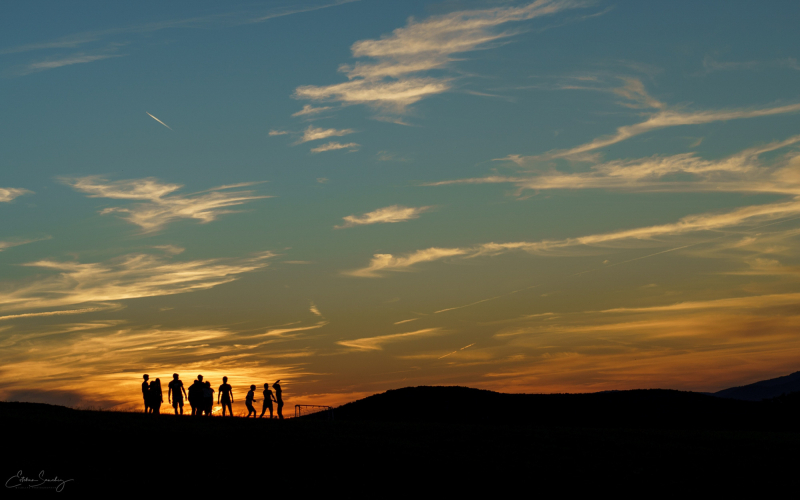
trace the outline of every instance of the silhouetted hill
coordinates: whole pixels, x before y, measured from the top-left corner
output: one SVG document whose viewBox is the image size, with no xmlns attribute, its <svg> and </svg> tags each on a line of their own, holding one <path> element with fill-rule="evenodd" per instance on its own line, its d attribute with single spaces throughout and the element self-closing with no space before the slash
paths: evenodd
<svg viewBox="0 0 800 500">
<path fill-rule="evenodd" d="M 540 395 L 506 394 L 461 387 L 418 387 L 389 391 L 338 407 L 333 421 L 310 417 L 283 421 L 77 410 L 45 404 L 0 402 L 4 449 L 0 467 L 3 482 L 21 470 L 28 475 L 73 479 L 64 489 L 85 499 L 88 493 L 156 496 L 230 494 L 241 490 L 257 493 L 304 495 L 335 492 L 354 497 L 385 497 L 408 491 L 432 495 L 490 487 L 495 496 L 505 496 L 503 490 L 542 492 L 553 486 L 565 490 L 652 491 L 693 486 L 698 477 L 713 478 L 713 485 L 743 483 L 794 477 L 797 460 L 789 460 L 800 446 L 798 398 L 788 396 L 765 402 L 746 402 L 676 391 L 649 390 L 580 394 Z"/>
<path fill-rule="evenodd" d="M 617 391 L 583 394 L 507 394 L 463 387 L 437 387 L 423 386 L 392 390 L 343 405 L 334 411 L 336 420 L 400 422 L 420 422 L 494 424 L 518 424 L 544 426 L 583 427 L 662 428 L 712 428 L 753 427 L 769 421 L 771 427 L 784 421 L 777 408 L 768 408 L 753 402 L 719 398 L 699 393 L 660 389 Z"/>
<path fill-rule="evenodd" d="M 760 401 L 766 399 L 774 398 L 783 394 L 787 394 L 800 391 L 800 372 L 796 372 L 789 375 L 767 380 L 757 382 L 752 384 L 725 389 L 712 394 L 718 397 L 748 401 Z"/>
</svg>

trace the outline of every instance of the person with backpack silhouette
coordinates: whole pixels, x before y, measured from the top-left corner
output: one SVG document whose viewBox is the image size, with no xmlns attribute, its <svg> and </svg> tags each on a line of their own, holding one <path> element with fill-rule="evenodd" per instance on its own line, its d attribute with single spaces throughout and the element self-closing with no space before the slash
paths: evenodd
<svg viewBox="0 0 800 500">
<path fill-rule="evenodd" d="M 227 383 L 228 377 L 224 376 L 223 379 L 223 384 L 219 387 L 218 398 L 218 405 L 221 399 L 222 413 L 223 417 L 225 416 L 226 406 L 231 417 L 233 416 L 232 407 L 233 400 L 232 389 L 231 385 Z"/>
<path fill-rule="evenodd" d="M 163 395 L 160 380 L 158 377 L 150 385 L 149 397 L 150 403 L 150 412 L 154 414 L 160 414 L 160 408 L 163 402 Z"/>
<path fill-rule="evenodd" d="M 282 390 L 280 384 L 279 385 L 280 379 L 274 383 L 272 387 L 275 389 L 275 393 L 277 405 L 277 414 L 279 419 L 283 420 L 282 410 L 284 403 L 282 399 Z"/>
<path fill-rule="evenodd" d="M 173 380 L 168 383 L 168 400 L 173 407 L 176 415 L 178 414 L 178 409 L 180 406 L 180 414 L 183 415 L 184 397 L 188 397 L 182 381 L 179 378 L 179 374 L 175 373 L 173 375 Z"/>
<path fill-rule="evenodd" d="M 148 382 L 149 378 L 149 374 L 144 374 L 143 377 L 142 388 L 142 392 L 144 401 L 145 409 L 145 413 L 148 413 L 150 408 L 149 403 L 149 384 Z"/>
<path fill-rule="evenodd" d="M 264 399 L 262 405 L 262 412 L 259 418 L 263 418 L 264 415 L 267 409 L 269 409 L 270 417 L 268 418 L 273 419 L 273 402 L 275 399 L 273 394 L 269 387 L 269 383 L 264 383 L 264 389 L 263 393 Z"/>
<path fill-rule="evenodd" d="M 255 395 L 254 392 L 256 388 L 256 385 L 251 385 L 250 390 L 247 394 L 245 403 L 248 410 L 248 414 L 246 418 L 248 418 L 252 415 L 254 418 L 257 413 L 253 405 L 257 400 L 254 399 Z"/>
</svg>

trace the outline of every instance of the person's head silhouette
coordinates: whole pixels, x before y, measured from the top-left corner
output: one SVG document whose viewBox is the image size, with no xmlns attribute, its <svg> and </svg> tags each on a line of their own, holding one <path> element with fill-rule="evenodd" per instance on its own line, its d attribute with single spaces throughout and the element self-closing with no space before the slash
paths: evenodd
<svg viewBox="0 0 800 500">
<path fill-rule="evenodd" d="M 251 391 L 255 391 L 256 387 L 254 384 L 250 386 Z"/>
<path fill-rule="evenodd" d="M 210 388 L 211 386 L 210 381 L 206 381 L 205 384 L 205 386 Z"/>
<path fill-rule="evenodd" d="M 148 374 L 144 374 L 143 377 L 143 378 L 146 382 L 149 378 L 149 375 Z"/>
<path fill-rule="evenodd" d="M 225 375 L 223 378 L 223 383 L 227 383 L 228 379 L 227 375 L 226 377 Z"/>
<path fill-rule="evenodd" d="M 175 373 L 173 375 L 173 379 L 178 380 L 179 376 L 179 374 Z"/>
<path fill-rule="evenodd" d="M 269 389 L 269 384 L 267 383 L 265 383 L 264 386 L 265 389 Z"/>
<path fill-rule="evenodd" d="M 280 379 L 273 384 L 273 388 L 276 388 L 274 389 L 279 390 L 280 388 L 280 383 L 279 385 Z"/>
<path fill-rule="evenodd" d="M 158 386 L 160 386 L 160 379 L 158 378 L 157 377 L 153 383 Z"/>
<path fill-rule="evenodd" d="M 202 375 L 198 375 L 197 379 L 201 382 L 203 382 L 203 377 Z"/>
</svg>

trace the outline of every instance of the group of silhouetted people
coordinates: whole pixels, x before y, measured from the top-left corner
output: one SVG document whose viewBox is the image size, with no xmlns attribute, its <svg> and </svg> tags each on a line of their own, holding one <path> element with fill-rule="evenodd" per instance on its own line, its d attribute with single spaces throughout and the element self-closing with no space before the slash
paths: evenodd
<svg viewBox="0 0 800 500">
<path fill-rule="evenodd" d="M 202 375 L 198 375 L 196 380 L 187 390 L 176 372 L 168 385 L 168 401 L 173 407 L 175 414 L 183 414 L 184 398 L 190 403 L 192 416 L 210 416 L 213 412 L 214 391 L 209 381 L 204 381 Z M 160 408 L 163 403 L 163 396 L 160 379 L 156 378 L 153 382 L 149 382 L 149 374 L 143 374 L 142 390 L 146 413 L 160 414 Z M 281 387 L 278 380 L 272 386 L 275 390 L 274 395 L 268 383 L 264 383 L 262 410 L 259 418 L 263 417 L 269 409 L 269 419 L 273 419 L 273 402 L 277 403 L 277 418 L 283 419 L 282 409 L 284 405 Z M 223 382 L 217 393 L 217 404 L 222 406 L 222 416 L 226 416 L 226 411 L 232 417 L 233 390 L 227 377 L 223 377 Z M 255 396 L 256 385 L 251 385 L 245 400 L 245 404 L 248 410 L 248 417 L 257 415 L 257 411 L 253 405 L 256 401 Z"/>
</svg>

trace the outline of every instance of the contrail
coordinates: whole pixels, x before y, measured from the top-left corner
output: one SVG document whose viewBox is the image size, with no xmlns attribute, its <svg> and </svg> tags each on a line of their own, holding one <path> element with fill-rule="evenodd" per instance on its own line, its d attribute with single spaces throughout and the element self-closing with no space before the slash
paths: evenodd
<svg viewBox="0 0 800 500">
<path fill-rule="evenodd" d="M 162 121 L 148 112 L 145 113 L 164 126 L 171 130 L 174 130 Z"/>
</svg>

